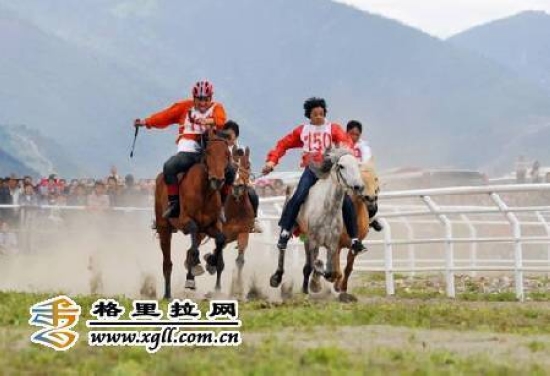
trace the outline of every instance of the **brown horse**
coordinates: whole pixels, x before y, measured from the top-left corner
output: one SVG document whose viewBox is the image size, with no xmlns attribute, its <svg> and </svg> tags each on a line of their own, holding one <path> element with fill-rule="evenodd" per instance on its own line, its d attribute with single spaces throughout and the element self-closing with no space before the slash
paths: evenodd
<svg viewBox="0 0 550 376">
<path fill-rule="evenodd" d="M 379 181 L 372 164 L 361 165 L 361 172 L 362 178 L 365 184 L 365 188 L 364 197 L 357 196 L 353 196 L 352 200 L 356 211 L 358 224 L 358 238 L 362 241 L 368 236 L 369 230 L 369 224 L 370 220 L 367 208 L 368 205 L 377 205 L 377 199 L 379 191 Z M 340 240 L 338 250 L 335 254 L 335 265 L 337 265 L 337 277 L 334 283 L 335 291 L 340 292 L 340 300 L 347 302 L 356 300 L 355 297 L 347 292 L 349 278 L 353 270 L 354 261 L 356 257 L 350 249 L 349 250 L 351 241 L 344 227 Z M 340 253 L 343 248 L 348 248 L 347 261 L 343 276 L 342 276 L 340 264 Z"/>
<path fill-rule="evenodd" d="M 225 171 L 228 165 L 230 157 L 227 141 L 214 135 L 213 131 L 209 133 L 201 162 L 191 167 L 179 184 L 180 208 L 180 218 L 165 219 L 161 216 L 167 205 L 167 191 L 162 174 L 158 175 L 156 180 L 155 203 L 156 229 L 158 233 L 163 256 L 163 271 L 165 282 L 164 299 L 171 299 L 171 274 L 172 270 L 171 251 L 171 242 L 173 230 L 177 229 L 191 236 L 191 247 L 187 252 L 185 264 L 187 271 L 185 288 L 196 289 L 195 277 L 204 273 L 204 269 L 200 263 L 199 252 L 199 244 L 203 237 L 203 233 L 215 239 L 216 249 L 207 259 L 207 264 L 211 267 L 215 267 L 219 277 L 224 267 L 222 250 L 225 245 L 225 238 L 219 218 L 222 207 L 220 189 L 224 183 Z"/>
<path fill-rule="evenodd" d="M 250 229 L 254 222 L 254 211 L 248 193 L 248 188 L 250 181 L 250 173 L 251 169 L 250 156 L 250 151 L 248 147 L 245 150 L 239 149 L 234 153 L 233 157 L 237 167 L 235 180 L 231 192 L 225 204 L 225 211 L 227 220 L 223 227 L 223 232 L 226 238 L 226 245 L 237 240 L 237 245 L 238 255 L 236 260 L 237 272 L 237 277 L 232 288 L 233 292 L 238 295 L 242 294 L 243 288 L 242 275 L 242 271 L 245 261 L 244 254 L 249 242 L 249 235 Z M 217 287 L 219 282 L 217 280 Z"/>
</svg>

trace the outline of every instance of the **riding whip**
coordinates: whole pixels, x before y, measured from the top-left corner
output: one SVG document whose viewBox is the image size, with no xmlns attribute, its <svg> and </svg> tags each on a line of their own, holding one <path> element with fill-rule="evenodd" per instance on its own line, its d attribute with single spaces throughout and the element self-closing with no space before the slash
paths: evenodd
<svg viewBox="0 0 550 376">
<path fill-rule="evenodd" d="M 133 142 L 132 147 L 131 153 L 130 154 L 130 158 L 134 157 L 133 156 L 136 142 L 139 131 L 139 127 L 136 122 L 135 125 L 135 133 Z"/>
</svg>

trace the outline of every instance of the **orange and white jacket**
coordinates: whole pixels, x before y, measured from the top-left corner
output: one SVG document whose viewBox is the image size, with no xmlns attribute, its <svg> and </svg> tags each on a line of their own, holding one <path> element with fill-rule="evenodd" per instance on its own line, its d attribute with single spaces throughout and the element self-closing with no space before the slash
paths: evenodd
<svg viewBox="0 0 550 376">
<path fill-rule="evenodd" d="M 291 132 L 278 141 L 274 149 L 270 150 L 267 156 L 267 161 L 277 164 L 282 156 L 284 156 L 287 150 L 294 148 L 302 148 L 302 160 L 300 166 L 307 167 L 310 161 L 321 162 L 323 154 L 326 150 L 336 144 L 348 147 L 351 151 L 353 147 L 353 142 L 338 123 L 325 122 L 325 124 L 319 126 L 308 124 L 303 124 L 298 126 Z"/>
<path fill-rule="evenodd" d="M 152 115 L 145 119 L 146 127 L 162 129 L 174 124 L 179 124 L 179 133 L 176 142 L 178 146 L 178 151 L 191 152 L 195 152 L 200 151 L 200 145 L 198 142 L 202 134 L 206 131 L 207 127 L 198 123 L 197 120 L 202 119 L 213 119 L 215 124 L 216 129 L 221 130 L 226 121 L 226 114 L 223 105 L 219 103 L 213 102 L 210 108 L 204 114 L 194 108 L 194 103 L 192 98 L 176 103 L 166 109 Z"/>
</svg>

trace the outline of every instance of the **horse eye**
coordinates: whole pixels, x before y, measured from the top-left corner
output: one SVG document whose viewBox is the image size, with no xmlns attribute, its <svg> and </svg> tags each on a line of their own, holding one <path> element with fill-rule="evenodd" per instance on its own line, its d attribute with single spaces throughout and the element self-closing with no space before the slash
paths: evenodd
<svg viewBox="0 0 550 376">
<path fill-rule="evenodd" d="M 340 169 L 344 169 L 346 167 L 344 165 L 340 164 L 338 164 L 338 166 Z"/>
</svg>

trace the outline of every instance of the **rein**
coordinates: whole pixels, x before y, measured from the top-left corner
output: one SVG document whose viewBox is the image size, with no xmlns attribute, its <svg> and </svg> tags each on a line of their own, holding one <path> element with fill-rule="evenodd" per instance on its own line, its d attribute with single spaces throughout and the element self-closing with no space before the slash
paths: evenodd
<svg viewBox="0 0 550 376">
<path fill-rule="evenodd" d="M 336 175 L 336 179 L 339 185 L 343 185 L 344 186 L 346 190 L 353 190 L 352 187 L 351 187 L 343 176 L 341 172 L 341 170 L 337 165 L 336 170 L 337 168 Z"/>
</svg>

